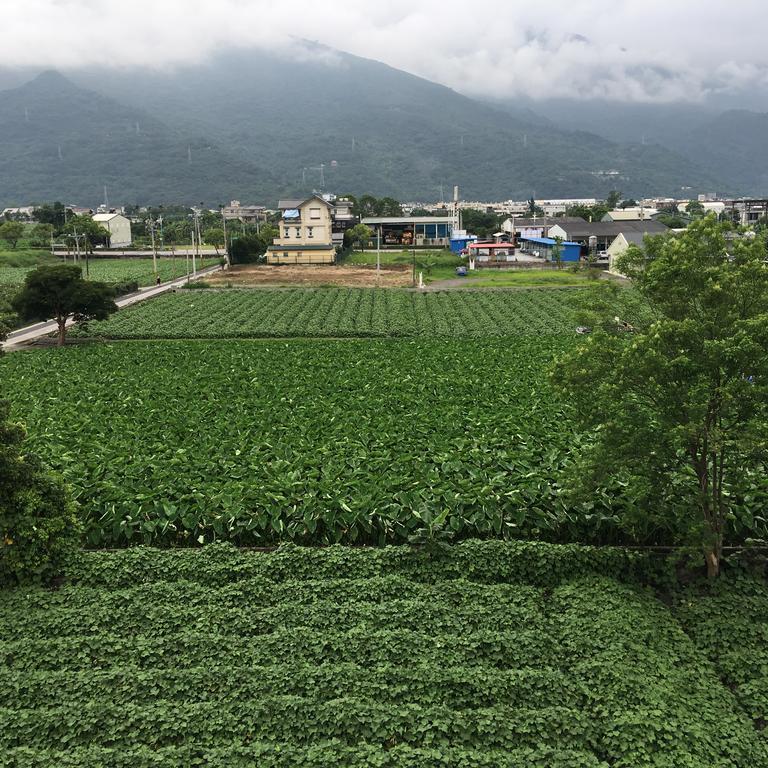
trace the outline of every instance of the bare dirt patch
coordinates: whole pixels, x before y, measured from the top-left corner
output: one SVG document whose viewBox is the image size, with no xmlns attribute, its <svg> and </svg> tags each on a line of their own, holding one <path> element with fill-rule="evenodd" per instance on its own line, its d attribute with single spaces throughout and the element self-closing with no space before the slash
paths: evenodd
<svg viewBox="0 0 768 768">
<path fill-rule="evenodd" d="M 357 287 L 410 287 L 412 283 L 412 269 L 406 265 L 390 265 L 377 276 L 376 269 L 366 266 L 344 265 L 309 265 L 303 266 L 241 265 L 234 266 L 227 271 L 212 274 L 204 280 L 216 288 L 230 284 L 234 287 L 283 286 L 317 287 L 322 286 Z"/>
</svg>

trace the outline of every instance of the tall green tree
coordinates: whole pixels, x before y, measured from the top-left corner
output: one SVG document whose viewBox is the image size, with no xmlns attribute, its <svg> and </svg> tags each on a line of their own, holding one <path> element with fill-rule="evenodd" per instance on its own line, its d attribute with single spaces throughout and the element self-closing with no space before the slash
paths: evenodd
<svg viewBox="0 0 768 768">
<path fill-rule="evenodd" d="M 219 249 L 225 245 L 225 234 L 223 229 L 218 227 L 212 227 L 203 231 L 203 239 L 206 244 L 214 246 L 218 255 Z"/>
<path fill-rule="evenodd" d="M 565 216 L 579 217 L 592 222 L 599 222 L 610 210 L 606 204 L 587 205 L 579 204 L 566 208 Z"/>
<path fill-rule="evenodd" d="M 65 207 L 62 203 L 57 201 L 52 204 L 47 203 L 33 209 L 33 218 L 38 222 L 42 224 L 51 224 L 57 232 L 65 225 L 66 213 Z"/>
<path fill-rule="evenodd" d="M 365 224 L 358 224 L 346 231 L 348 240 L 359 245 L 361 251 L 366 248 L 373 236 L 373 230 Z"/>
<path fill-rule="evenodd" d="M 555 243 L 552 249 L 552 260 L 556 263 L 558 271 L 562 268 L 562 250 L 563 238 L 559 236 L 554 237 Z"/>
<path fill-rule="evenodd" d="M 0 239 L 6 240 L 12 249 L 16 248 L 19 240 L 23 237 L 24 231 L 24 226 L 22 223 L 15 221 L 7 221 L 0 225 Z"/>
<path fill-rule="evenodd" d="M 496 233 L 501 225 L 501 217 L 494 213 L 476 209 L 467 208 L 462 210 L 461 214 L 463 227 L 470 233 L 476 235 L 481 239 L 485 239 Z"/>
<path fill-rule="evenodd" d="M 36 456 L 25 448 L 26 431 L 22 425 L 11 418 L 9 402 L 0 399 L 0 529 L 0 586 L 12 586 L 29 583 L 47 583 L 60 574 L 77 550 L 81 528 L 74 504 L 64 483 L 44 467 Z"/>
<path fill-rule="evenodd" d="M 67 224 L 61 230 L 62 233 L 70 238 L 79 240 L 79 246 L 84 252 L 93 254 L 94 245 L 104 245 L 109 243 L 110 235 L 108 230 L 93 220 L 91 216 L 85 214 L 81 215 L 74 215 L 68 218 Z"/>
<path fill-rule="evenodd" d="M 41 321 L 53 318 L 58 325 L 58 345 L 63 345 L 66 339 L 67 321 L 73 319 L 78 322 L 94 319 L 105 319 L 119 308 L 114 302 L 114 291 L 112 287 L 104 283 L 83 280 L 81 267 L 72 265 L 44 265 L 27 274 L 22 288 L 11 304 L 23 320 Z"/>
<path fill-rule="evenodd" d="M 630 278 L 651 309 L 654 319 L 643 328 L 629 326 L 619 318 L 607 317 L 585 343 L 563 357 L 554 369 L 553 380 L 575 404 L 575 417 L 591 437 L 578 462 L 579 473 L 570 479 L 573 493 L 584 496 L 606 482 L 621 485 L 627 505 L 626 525 L 668 531 L 677 541 L 702 550 L 710 577 L 720 572 L 724 542 L 732 535 L 746 536 L 759 527 L 755 516 L 764 514 L 758 500 L 764 496 L 768 449 L 768 277 L 762 244 L 749 239 L 725 240 L 725 227 L 711 216 L 695 222 L 680 236 L 655 239 L 650 253 L 633 246 L 620 260 L 619 269 Z"/>
<path fill-rule="evenodd" d="M 54 231 L 54 227 L 50 224 L 42 223 L 34 226 L 31 231 L 29 239 L 32 246 L 39 248 L 49 247 Z"/>
<path fill-rule="evenodd" d="M 613 190 L 608 193 L 605 201 L 607 206 L 609 210 L 615 210 L 619 205 L 622 199 L 621 191 Z"/>
</svg>

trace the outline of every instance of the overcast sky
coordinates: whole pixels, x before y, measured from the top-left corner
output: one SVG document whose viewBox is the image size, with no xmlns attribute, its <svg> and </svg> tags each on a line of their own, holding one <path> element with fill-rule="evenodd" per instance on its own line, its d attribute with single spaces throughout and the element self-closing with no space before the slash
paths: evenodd
<svg viewBox="0 0 768 768">
<path fill-rule="evenodd" d="M 468 95 L 505 97 L 532 96 L 601 97 L 633 101 L 695 101 L 714 95 L 768 87 L 768 1 L 743 0 L 731 6 L 706 0 L 361 0 L 35 0 L 0 0 L 0 67 L 170 66 L 199 61 L 230 45 L 286 50 L 302 37 L 383 62 L 449 86 Z"/>
</svg>

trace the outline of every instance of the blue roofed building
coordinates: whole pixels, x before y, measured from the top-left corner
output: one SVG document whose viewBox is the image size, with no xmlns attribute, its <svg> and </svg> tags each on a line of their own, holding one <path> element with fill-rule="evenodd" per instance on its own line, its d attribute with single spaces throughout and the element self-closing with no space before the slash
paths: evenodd
<svg viewBox="0 0 768 768">
<path fill-rule="evenodd" d="M 523 253 L 527 253 L 544 259 L 548 261 L 554 261 L 553 252 L 558 242 L 554 238 L 536 237 L 522 237 L 520 240 L 520 249 Z M 560 241 L 560 261 L 565 262 L 579 262 L 581 257 L 581 246 L 579 243 L 567 241 Z"/>
</svg>

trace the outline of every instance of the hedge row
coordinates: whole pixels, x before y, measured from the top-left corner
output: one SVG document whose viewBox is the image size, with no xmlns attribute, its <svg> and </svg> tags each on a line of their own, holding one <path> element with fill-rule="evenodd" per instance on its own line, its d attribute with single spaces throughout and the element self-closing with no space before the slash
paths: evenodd
<svg viewBox="0 0 768 768">
<path fill-rule="evenodd" d="M 673 576 L 670 560 L 645 553 L 619 548 L 558 545 L 539 542 L 467 541 L 455 546 L 418 549 L 406 546 L 393 546 L 375 549 L 332 546 L 325 548 L 307 548 L 285 545 L 270 553 L 246 551 L 224 543 L 210 545 L 200 550 L 180 549 L 162 550 L 140 547 L 114 552 L 86 552 L 70 570 L 69 579 L 80 583 L 113 588 L 146 582 L 183 580 L 218 585 L 243 579 L 261 577 L 276 581 L 301 579 L 364 578 L 396 574 L 409 579 L 433 583 L 458 578 L 484 583 L 514 582 L 549 587 L 583 574 L 596 574 L 645 583 L 671 583 Z"/>
<path fill-rule="evenodd" d="M 517 748 L 508 751 L 484 750 L 468 750 L 456 747 L 427 749 L 399 745 L 386 749 L 371 745 L 357 745 L 352 747 L 334 742 L 317 744 L 309 747 L 269 742 L 234 745 L 210 749 L 187 745 L 157 749 L 148 747 L 114 748 L 94 747 L 52 751 L 23 748 L 10 750 L 5 756 L 15 768 L 100 768 L 251 768 L 330 768 L 423 768 L 427 766 L 434 768 L 608 768 L 608 764 L 589 753 L 545 748 Z M 674 764 L 670 762 L 657 765 L 672 768 Z"/>
</svg>

